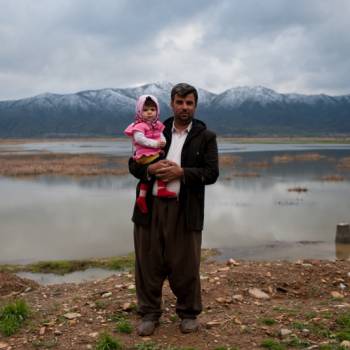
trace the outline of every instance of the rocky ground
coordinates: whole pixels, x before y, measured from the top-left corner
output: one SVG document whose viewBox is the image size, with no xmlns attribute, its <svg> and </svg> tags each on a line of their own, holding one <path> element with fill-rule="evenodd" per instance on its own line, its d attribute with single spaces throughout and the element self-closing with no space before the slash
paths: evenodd
<svg viewBox="0 0 350 350">
<path fill-rule="evenodd" d="M 198 333 L 186 335 L 181 334 L 179 330 L 179 321 L 175 313 L 175 299 L 166 282 L 164 289 L 164 311 L 160 325 L 153 336 L 145 338 L 138 337 L 135 330 L 138 320 L 135 308 L 135 294 L 133 273 L 128 272 L 117 274 L 103 280 L 78 284 L 66 284 L 47 286 L 41 286 L 8 273 L 0 273 L 0 304 L 4 305 L 15 298 L 23 298 L 31 308 L 31 315 L 18 332 L 10 337 L 0 336 L 0 349 L 94 349 L 100 334 L 106 331 L 121 342 L 123 349 L 169 350 L 182 349 L 295 349 L 299 348 L 316 349 L 345 349 L 350 338 L 350 261 L 319 261 L 313 260 L 293 262 L 257 262 L 235 261 L 231 259 L 227 264 L 210 261 L 203 262 L 201 269 L 202 287 L 204 310 L 199 319 L 201 327 Z M 125 327 L 119 327 L 121 319 Z"/>
</svg>

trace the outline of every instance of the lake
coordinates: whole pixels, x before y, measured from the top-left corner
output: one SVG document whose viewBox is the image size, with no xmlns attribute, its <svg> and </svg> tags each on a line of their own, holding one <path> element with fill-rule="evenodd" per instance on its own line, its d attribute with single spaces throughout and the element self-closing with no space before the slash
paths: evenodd
<svg viewBox="0 0 350 350">
<path fill-rule="evenodd" d="M 252 259 L 256 260 L 314 258 L 333 259 L 338 255 L 334 242 L 337 223 L 350 221 L 350 167 L 340 167 L 343 158 L 350 157 L 350 145 L 238 144 L 224 143 L 219 145 L 220 153 L 240 157 L 235 166 L 225 166 L 217 183 L 206 188 L 205 227 L 203 234 L 203 247 L 220 248 L 223 258 Z M 43 177 L 28 179 L 0 178 L 0 263 L 22 263 L 50 259 L 75 259 L 121 255 L 133 251 L 132 224 L 130 220 L 134 199 L 136 180 L 131 176 L 83 178 Z M 16 145 L 0 145 L 0 152 L 31 152 L 102 153 L 120 155 L 127 155 L 130 151 L 130 144 L 122 141 L 118 144 L 100 141 L 32 143 Z M 343 181 L 325 181 L 324 177 L 336 175 Z M 305 188 L 307 192 L 291 192 L 287 190 L 298 187 Z M 307 157 L 310 153 L 319 155 L 314 159 Z M 288 153 L 289 159 L 282 158 Z"/>
</svg>

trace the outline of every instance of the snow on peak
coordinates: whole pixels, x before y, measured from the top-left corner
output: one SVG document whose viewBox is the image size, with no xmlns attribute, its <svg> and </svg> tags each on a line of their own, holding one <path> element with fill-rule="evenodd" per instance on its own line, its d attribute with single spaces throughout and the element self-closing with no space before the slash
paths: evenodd
<svg viewBox="0 0 350 350">
<path fill-rule="evenodd" d="M 253 102 L 257 102 L 263 105 L 270 103 L 275 103 L 283 101 L 283 96 L 271 89 L 261 86 L 250 87 L 246 86 L 240 86 L 227 90 L 218 96 L 217 104 L 219 103 L 226 107 L 238 106 L 247 101 Z"/>
</svg>

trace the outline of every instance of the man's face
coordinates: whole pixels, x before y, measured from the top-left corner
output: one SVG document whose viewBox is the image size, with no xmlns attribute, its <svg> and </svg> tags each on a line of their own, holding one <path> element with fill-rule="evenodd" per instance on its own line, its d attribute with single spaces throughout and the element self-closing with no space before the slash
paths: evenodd
<svg viewBox="0 0 350 350">
<path fill-rule="evenodd" d="M 194 94 L 192 93 L 190 94 L 189 94 L 184 97 L 182 97 L 176 94 L 173 101 L 171 102 L 171 106 L 174 114 L 175 122 L 176 124 L 185 126 L 186 125 L 190 124 L 194 115 L 196 109 L 195 98 Z"/>
</svg>

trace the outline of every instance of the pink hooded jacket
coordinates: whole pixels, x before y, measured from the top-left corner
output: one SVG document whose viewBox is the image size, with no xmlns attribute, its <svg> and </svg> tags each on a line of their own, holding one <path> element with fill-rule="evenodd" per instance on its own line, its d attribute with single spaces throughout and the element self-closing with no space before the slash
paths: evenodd
<svg viewBox="0 0 350 350">
<path fill-rule="evenodd" d="M 136 110 L 135 121 L 126 128 L 124 132 L 128 137 L 133 137 L 135 132 L 139 132 L 144 133 L 145 137 L 149 138 L 153 140 L 160 140 L 162 132 L 164 129 L 164 125 L 159 121 L 160 109 L 158 101 L 155 96 L 149 95 L 141 95 L 138 99 L 136 105 Z M 161 149 L 159 148 L 153 148 L 144 146 L 139 144 L 133 139 L 133 143 L 135 150 L 134 159 L 139 159 L 145 156 L 152 156 L 160 153 Z M 147 97 L 151 98 L 157 107 L 157 113 L 155 119 L 152 121 L 147 122 L 143 120 L 142 115 L 143 108 Z"/>
</svg>

